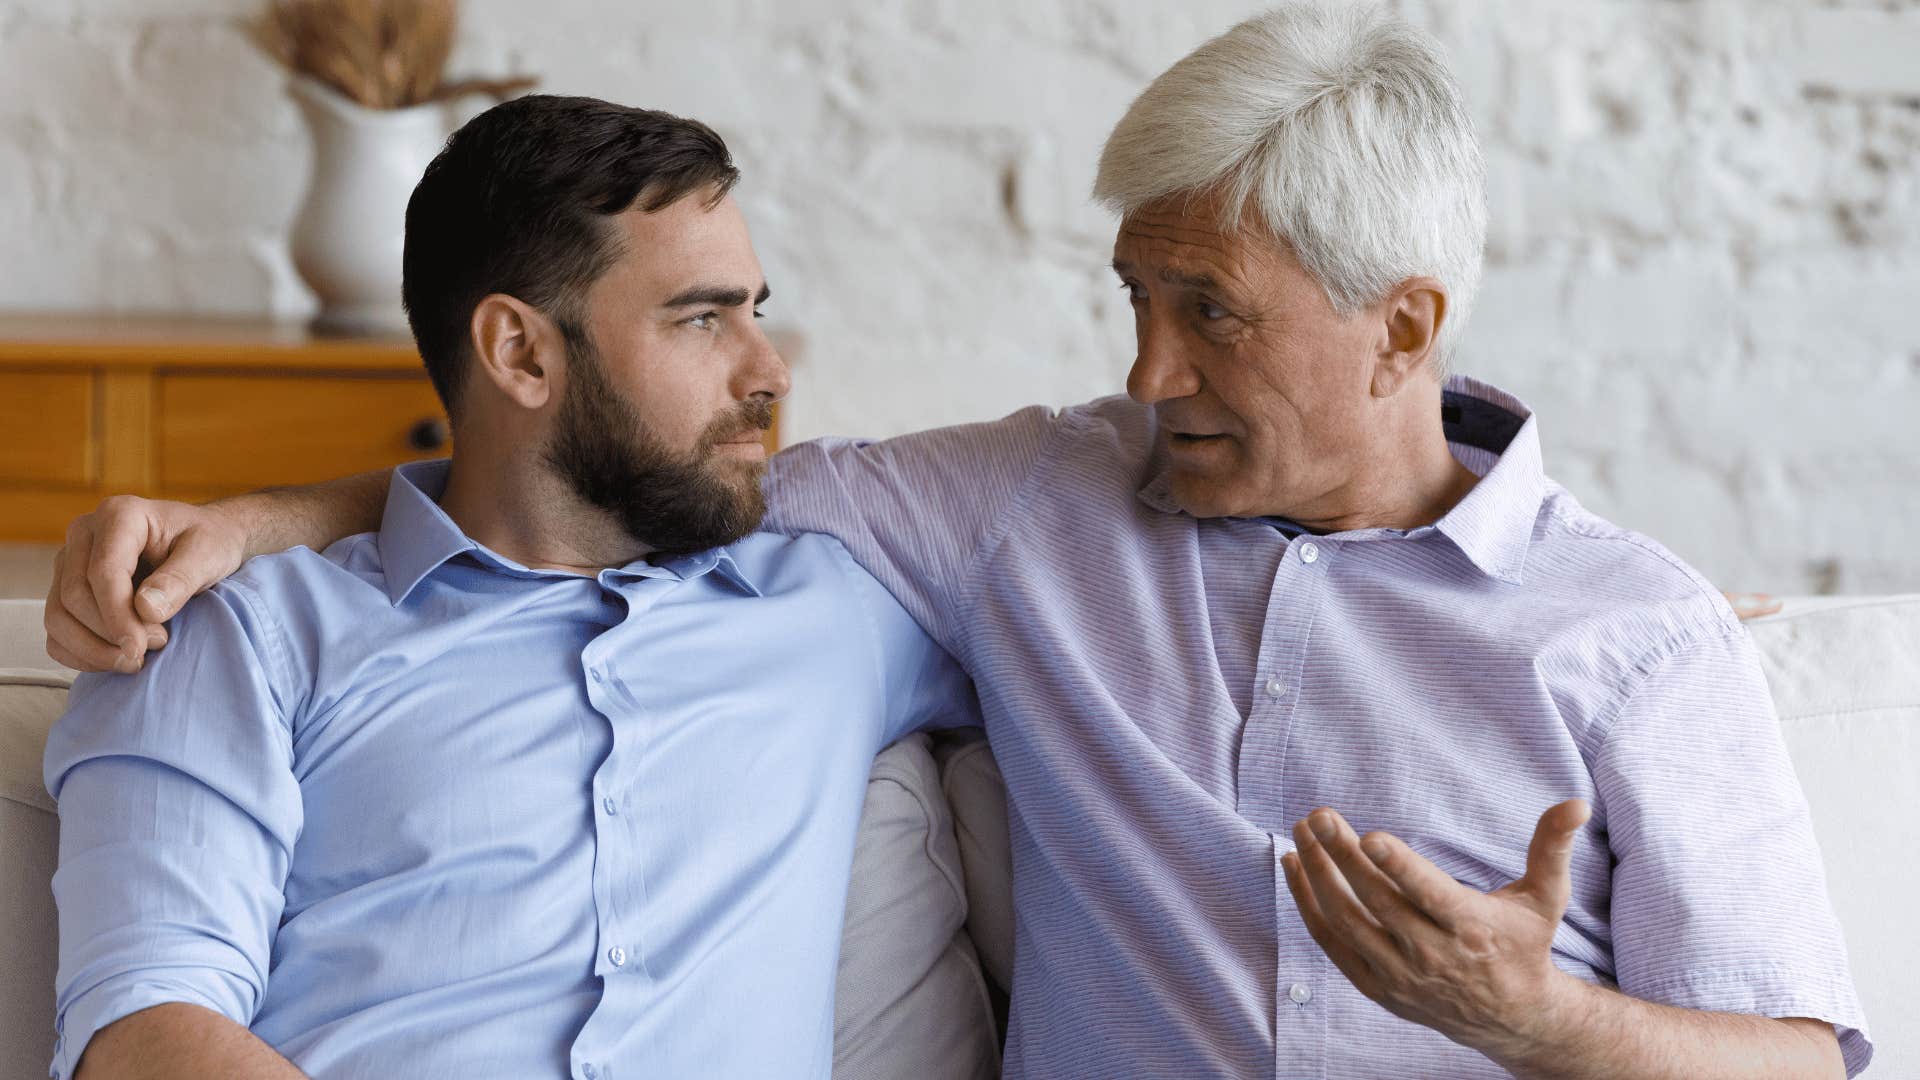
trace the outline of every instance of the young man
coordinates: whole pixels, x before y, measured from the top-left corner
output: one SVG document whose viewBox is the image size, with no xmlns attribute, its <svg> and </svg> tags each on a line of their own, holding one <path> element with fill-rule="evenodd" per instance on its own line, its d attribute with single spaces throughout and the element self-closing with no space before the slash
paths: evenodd
<svg viewBox="0 0 1920 1080">
<path fill-rule="evenodd" d="M 393 476 L 377 532 L 256 560 L 178 614 L 169 647 L 135 677 L 83 677 L 47 745 L 46 782 L 60 802 L 59 1078 L 279 1076 L 515 1077 L 828 1076 L 835 964 L 855 830 L 874 754 L 915 727 L 977 722 L 966 677 L 836 541 L 751 533 L 763 513 L 761 436 L 788 372 L 755 323 L 769 292 L 730 188 L 738 176 L 719 137 L 697 122 L 586 99 L 533 97 L 496 107 L 463 128 L 429 169 L 409 204 L 405 295 L 419 347 L 455 426 L 454 460 L 404 467 Z"/>
</svg>

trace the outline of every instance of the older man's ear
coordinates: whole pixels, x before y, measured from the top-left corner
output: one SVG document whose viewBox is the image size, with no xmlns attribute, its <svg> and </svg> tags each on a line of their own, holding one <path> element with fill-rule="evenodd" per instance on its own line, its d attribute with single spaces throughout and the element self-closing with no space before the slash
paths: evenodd
<svg viewBox="0 0 1920 1080">
<path fill-rule="evenodd" d="M 1437 339 L 1448 310 L 1448 299 L 1444 284 L 1430 277 L 1416 277 L 1407 280 L 1375 307 L 1384 328 L 1371 385 L 1371 394 L 1377 398 L 1393 397 L 1416 374 L 1431 374 L 1430 360 L 1435 359 Z"/>
</svg>

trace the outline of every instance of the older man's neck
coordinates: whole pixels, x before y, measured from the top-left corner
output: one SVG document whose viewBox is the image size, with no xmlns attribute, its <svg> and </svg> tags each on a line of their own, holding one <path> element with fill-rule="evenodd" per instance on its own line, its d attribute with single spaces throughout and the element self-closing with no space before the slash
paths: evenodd
<svg viewBox="0 0 1920 1080">
<path fill-rule="evenodd" d="M 1364 464 L 1352 472 L 1353 480 L 1344 488 L 1329 494 L 1309 515 L 1293 517 L 1298 523 L 1314 531 L 1329 533 L 1381 528 L 1410 529 L 1436 523 L 1472 491 L 1480 478 L 1454 458 L 1439 422 L 1437 403 L 1433 410 L 1413 413 L 1403 429 L 1384 432 Z"/>
<path fill-rule="evenodd" d="M 613 516 L 584 502 L 531 451 L 485 461 L 485 453 L 465 455 L 457 450 L 440 506 L 470 539 L 528 568 L 565 571 L 590 576 L 606 568 L 624 566 L 647 555 L 652 549 L 630 536 Z"/>
</svg>

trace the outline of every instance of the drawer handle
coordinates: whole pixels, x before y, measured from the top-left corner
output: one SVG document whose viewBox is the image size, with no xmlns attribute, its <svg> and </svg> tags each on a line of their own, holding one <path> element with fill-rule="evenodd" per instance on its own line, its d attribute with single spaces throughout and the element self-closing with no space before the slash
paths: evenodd
<svg viewBox="0 0 1920 1080">
<path fill-rule="evenodd" d="M 410 428 L 407 437 L 408 444 L 412 449 L 422 452 L 432 452 L 444 449 L 450 438 L 449 428 L 443 419 L 435 417 L 420 420 Z"/>
</svg>

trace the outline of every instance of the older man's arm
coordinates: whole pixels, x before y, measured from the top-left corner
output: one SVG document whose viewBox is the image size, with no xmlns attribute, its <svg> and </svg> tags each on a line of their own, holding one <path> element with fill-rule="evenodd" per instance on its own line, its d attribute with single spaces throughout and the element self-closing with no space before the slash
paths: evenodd
<svg viewBox="0 0 1920 1080">
<path fill-rule="evenodd" d="M 1584 1080 L 1627 1075 L 1654 1080 L 1840 1078 L 1847 1072 L 1833 1025 L 1812 1018 L 1774 1018 L 1683 1009 L 1640 1000 L 1574 979 L 1576 985 L 1530 1044 L 1515 1046 L 1510 1053 L 1491 1055 L 1517 1076 L 1545 1080 Z"/>
<path fill-rule="evenodd" d="M 1555 805 L 1540 818 L 1520 879 L 1488 894 L 1463 885 L 1386 832 L 1360 837 L 1332 810 L 1315 811 L 1295 829 L 1296 851 L 1285 858 L 1289 885 L 1315 939 L 1357 987 L 1396 1014 L 1433 1028 L 1526 1076 L 1826 1077 L 1864 1069 L 1872 1055 L 1805 803 L 1785 748 L 1757 653 L 1746 633 L 1731 621 L 1715 622 L 1632 667 L 1639 674 L 1584 743 L 1604 820 L 1597 824 L 1613 857 L 1608 912 L 1615 993 L 1580 981 L 1552 963 L 1553 940 L 1570 898 L 1569 862 L 1574 840 L 1591 815 L 1582 799 Z"/>
<path fill-rule="evenodd" d="M 245 1028 L 217 1012 L 186 1003 L 167 1003 L 133 1013 L 101 1029 L 84 1052 L 73 1080 L 203 1080 L 208 1077 L 245 1077 L 251 1080 L 306 1080 L 306 1075 Z"/>
<path fill-rule="evenodd" d="M 96 510 L 73 521 L 57 560 L 44 614 L 49 656 L 66 666 L 85 671 L 137 672 L 145 662 L 145 653 L 166 643 L 165 623 L 192 597 L 234 572 L 246 558 L 304 545 L 318 550 L 343 537 L 377 528 L 391 473 L 383 469 L 309 486 L 259 491 L 200 505 L 123 496 L 108 497 Z M 152 572 L 142 580 L 137 576 L 144 567 Z"/>
<path fill-rule="evenodd" d="M 1622 1076 L 1661 1080 L 1774 1080 L 1844 1077 L 1847 1071 L 1833 1026 L 1823 1021 L 1703 1011 L 1656 1004 L 1584 982 L 1551 963 L 1552 936 L 1568 904 L 1573 837 L 1590 815 L 1583 800 L 1553 806 L 1540 820 L 1523 878 L 1489 895 L 1464 887 L 1388 833 L 1372 833 L 1362 840 L 1338 813 L 1323 807 L 1295 826 L 1296 851 L 1282 860 L 1289 886 L 1312 936 L 1359 990 L 1401 1018 L 1433 1028 L 1529 1080 L 1600 1080 Z"/>
</svg>

